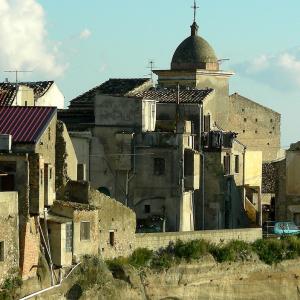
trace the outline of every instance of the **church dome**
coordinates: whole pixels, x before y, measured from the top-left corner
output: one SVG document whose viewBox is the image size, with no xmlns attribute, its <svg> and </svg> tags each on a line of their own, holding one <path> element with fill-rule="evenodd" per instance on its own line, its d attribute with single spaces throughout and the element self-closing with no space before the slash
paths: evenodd
<svg viewBox="0 0 300 300">
<path fill-rule="evenodd" d="M 174 54 L 172 59 L 171 66 L 171 70 L 184 70 L 195 69 L 218 70 L 219 66 L 218 60 L 215 53 L 213 49 L 206 40 L 201 37 L 197 35 L 198 26 L 195 21 L 191 27 L 191 36 L 186 39 L 179 45 Z"/>
</svg>

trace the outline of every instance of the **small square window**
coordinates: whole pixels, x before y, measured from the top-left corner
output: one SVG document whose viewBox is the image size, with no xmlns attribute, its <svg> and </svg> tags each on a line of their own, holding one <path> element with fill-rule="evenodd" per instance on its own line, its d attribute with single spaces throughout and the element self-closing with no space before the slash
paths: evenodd
<svg viewBox="0 0 300 300">
<path fill-rule="evenodd" d="M 109 234 L 109 242 L 111 246 L 114 246 L 115 242 L 115 237 L 114 233 L 115 235 L 114 231 L 110 231 Z"/>
<path fill-rule="evenodd" d="M 66 226 L 66 252 L 70 253 L 71 252 L 73 251 L 73 228 L 72 223 L 67 223 Z"/>
<path fill-rule="evenodd" d="M 165 173 L 165 159 L 163 158 L 154 158 L 154 175 L 164 175 Z"/>
<path fill-rule="evenodd" d="M 243 108 L 242 111 L 243 112 L 246 110 Z"/>
<path fill-rule="evenodd" d="M 273 123 L 273 119 L 270 119 L 270 122 Z"/>
<path fill-rule="evenodd" d="M 80 240 L 90 240 L 90 222 L 82 221 L 80 224 Z"/>
<path fill-rule="evenodd" d="M 245 130 L 243 130 L 243 133 L 245 133 Z"/>
<path fill-rule="evenodd" d="M 256 129 L 255 131 L 256 135 L 258 132 Z"/>
<path fill-rule="evenodd" d="M 151 212 L 151 206 L 149 205 L 145 205 L 144 208 L 145 213 L 148 214 Z"/>
<path fill-rule="evenodd" d="M 0 261 L 4 261 L 5 259 L 5 252 L 4 241 L 0 241 Z"/>
<path fill-rule="evenodd" d="M 255 120 L 256 124 L 258 121 L 257 117 Z"/>
<path fill-rule="evenodd" d="M 247 122 L 247 118 L 244 118 L 244 122 Z"/>
</svg>

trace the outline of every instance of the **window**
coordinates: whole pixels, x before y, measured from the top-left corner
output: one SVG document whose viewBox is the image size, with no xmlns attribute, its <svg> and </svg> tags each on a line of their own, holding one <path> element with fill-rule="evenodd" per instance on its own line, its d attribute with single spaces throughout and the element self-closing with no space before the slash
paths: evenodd
<svg viewBox="0 0 300 300">
<path fill-rule="evenodd" d="M 165 173 L 165 159 L 163 158 L 154 158 L 154 175 L 164 175 Z"/>
<path fill-rule="evenodd" d="M 23 106 L 27 106 L 27 104 L 28 106 L 27 101 L 25 101 L 25 105 Z"/>
<path fill-rule="evenodd" d="M 144 208 L 145 213 L 149 214 L 151 211 L 151 206 L 149 205 L 145 205 Z"/>
<path fill-rule="evenodd" d="M 5 259 L 5 252 L 4 245 L 4 241 L 1 241 L 0 244 L 0 261 L 4 261 Z"/>
<path fill-rule="evenodd" d="M 41 168 L 40 173 L 40 184 L 43 185 L 43 171 Z"/>
<path fill-rule="evenodd" d="M 243 130 L 243 133 L 245 133 L 245 130 Z"/>
<path fill-rule="evenodd" d="M 270 119 L 270 123 L 273 123 L 273 119 Z"/>
<path fill-rule="evenodd" d="M 72 252 L 73 250 L 73 232 L 72 223 L 67 223 L 66 226 L 66 252 Z"/>
<path fill-rule="evenodd" d="M 244 118 L 244 122 L 247 122 L 247 118 Z"/>
<path fill-rule="evenodd" d="M 48 128 L 48 139 L 50 142 L 51 138 L 51 130 L 52 129 Z"/>
<path fill-rule="evenodd" d="M 246 110 L 243 108 L 242 111 L 243 112 Z"/>
<path fill-rule="evenodd" d="M 49 179 L 52 179 L 52 168 L 49 168 Z"/>
<path fill-rule="evenodd" d="M 210 115 L 209 114 L 205 116 L 204 117 L 204 132 L 209 132 L 210 130 L 210 123 L 211 123 L 210 119 Z"/>
<path fill-rule="evenodd" d="M 114 246 L 115 242 L 115 239 L 114 232 L 112 229 L 109 233 L 109 242 L 111 246 Z"/>
<path fill-rule="evenodd" d="M 82 221 L 80 224 L 80 240 L 90 240 L 90 222 Z"/>
<path fill-rule="evenodd" d="M 239 173 L 239 155 L 235 155 L 235 173 Z"/>
<path fill-rule="evenodd" d="M 223 159 L 224 169 L 224 173 L 225 175 L 229 175 L 230 173 L 230 155 L 226 155 L 226 157 L 225 155 Z"/>
<path fill-rule="evenodd" d="M 258 121 L 257 117 L 255 120 L 256 124 Z"/>
<path fill-rule="evenodd" d="M 258 132 L 256 129 L 255 131 L 256 135 Z"/>
</svg>

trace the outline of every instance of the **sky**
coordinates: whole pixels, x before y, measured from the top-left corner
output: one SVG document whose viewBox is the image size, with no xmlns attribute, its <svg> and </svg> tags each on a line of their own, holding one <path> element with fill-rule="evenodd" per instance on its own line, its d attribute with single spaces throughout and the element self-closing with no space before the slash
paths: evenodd
<svg viewBox="0 0 300 300">
<path fill-rule="evenodd" d="M 190 33 L 190 26 L 193 20 L 192 0 L 67 0 L 0 0 L 0 70 L 3 80 L 7 77 L 10 81 L 14 81 L 14 75 L 3 71 L 16 69 L 33 72 L 20 74 L 20 80 L 55 80 L 65 96 L 66 104 L 76 96 L 111 78 L 147 77 L 149 73 L 148 64 L 149 60 L 155 60 L 155 69 L 168 69 L 175 49 Z M 276 111 L 282 114 L 282 145 L 285 149 L 292 143 L 300 140 L 300 20 L 299 16 L 300 0 L 198 0 L 197 22 L 200 28 L 198 33 L 209 42 L 220 59 L 230 59 L 222 64 L 222 69 L 235 72 L 230 82 L 230 92 L 236 92 Z"/>
</svg>

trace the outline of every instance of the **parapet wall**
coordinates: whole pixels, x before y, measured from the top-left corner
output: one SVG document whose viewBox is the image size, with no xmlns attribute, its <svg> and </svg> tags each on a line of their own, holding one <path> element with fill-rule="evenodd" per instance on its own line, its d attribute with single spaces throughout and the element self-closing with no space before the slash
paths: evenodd
<svg viewBox="0 0 300 300">
<path fill-rule="evenodd" d="M 185 241 L 203 239 L 216 244 L 223 243 L 233 240 L 241 240 L 247 242 L 253 242 L 257 240 L 262 238 L 262 228 L 248 228 L 246 229 L 239 229 L 217 230 L 202 231 L 186 232 L 177 232 L 155 233 L 142 233 L 136 234 L 135 248 L 147 248 L 153 250 L 157 250 L 163 247 L 168 246 L 170 242 L 176 242 L 176 240 L 180 240 Z"/>
</svg>

